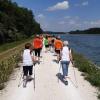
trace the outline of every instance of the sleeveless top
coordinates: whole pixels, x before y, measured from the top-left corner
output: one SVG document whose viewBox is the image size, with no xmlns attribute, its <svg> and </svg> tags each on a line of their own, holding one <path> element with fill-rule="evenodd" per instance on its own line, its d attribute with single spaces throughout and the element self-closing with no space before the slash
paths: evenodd
<svg viewBox="0 0 100 100">
<path fill-rule="evenodd" d="M 30 50 L 29 49 L 25 49 L 23 53 L 23 66 L 32 66 L 33 64 L 32 58 L 30 52 Z"/>
<path fill-rule="evenodd" d="M 61 61 L 70 61 L 70 57 L 69 54 L 70 52 L 68 47 L 66 46 L 64 46 L 61 52 Z"/>
</svg>

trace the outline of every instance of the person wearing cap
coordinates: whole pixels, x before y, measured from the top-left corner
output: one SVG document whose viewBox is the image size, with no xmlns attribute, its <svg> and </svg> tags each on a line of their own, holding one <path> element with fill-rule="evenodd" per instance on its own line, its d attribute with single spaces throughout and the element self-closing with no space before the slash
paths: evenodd
<svg viewBox="0 0 100 100">
<path fill-rule="evenodd" d="M 68 67 L 71 60 L 72 62 L 72 58 L 71 49 L 69 49 L 68 45 L 69 45 L 68 41 L 64 41 L 63 44 L 64 44 L 62 49 L 61 53 L 60 57 L 61 55 L 61 63 L 63 75 L 64 81 L 67 81 L 68 75 Z"/>
</svg>

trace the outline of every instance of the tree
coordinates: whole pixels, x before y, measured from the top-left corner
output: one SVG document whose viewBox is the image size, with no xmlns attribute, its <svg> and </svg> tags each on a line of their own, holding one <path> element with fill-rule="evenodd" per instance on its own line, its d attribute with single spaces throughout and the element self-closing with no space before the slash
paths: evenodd
<svg viewBox="0 0 100 100">
<path fill-rule="evenodd" d="M 36 33 L 40 34 L 42 31 L 41 27 L 40 29 L 40 24 L 35 21 L 34 15 L 31 10 L 29 10 L 26 8 L 22 7 L 18 7 L 17 3 L 13 2 L 12 4 L 11 0 L 0 0 L 0 28 L 1 26 L 0 31 L 0 43 L 12 42 L 13 41 L 19 40 L 26 37 L 30 37 L 32 35 Z"/>
</svg>

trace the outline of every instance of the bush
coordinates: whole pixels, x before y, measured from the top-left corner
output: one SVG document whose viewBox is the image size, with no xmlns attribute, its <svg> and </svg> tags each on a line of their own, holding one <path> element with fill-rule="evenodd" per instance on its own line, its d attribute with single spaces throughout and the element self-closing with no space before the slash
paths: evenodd
<svg viewBox="0 0 100 100">
<path fill-rule="evenodd" d="M 9 77 L 13 70 L 17 65 L 20 59 L 20 55 L 21 49 L 17 50 L 12 52 L 10 52 L 10 56 L 6 57 L 0 61 L 0 89 L 3 89 L 4 88 L 4 84 L 9 78 Z"/>
</svg>

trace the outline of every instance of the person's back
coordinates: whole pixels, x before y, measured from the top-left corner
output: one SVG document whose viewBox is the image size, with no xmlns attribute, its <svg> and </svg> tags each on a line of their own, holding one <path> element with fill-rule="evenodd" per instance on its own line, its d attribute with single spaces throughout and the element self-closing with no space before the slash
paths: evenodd
<svg viewBox="0 0 100 100">
<path fill-rule="evenodd" d="M 44 40 L 45 52 L 47 52 L 49 47 L 48 36 L 46 36 Z"/>
<path fill-rule="evenodd" d="M 33 69 L 33 63 L 34 59 L 32 58 L 34 58 L 32 54 L 31 49 L 32 45 L 30 43 L 26 43 L 25 45 L 25 49 L 24 49 L 22 57 L 23 57 L 23 74 L 24 84 L 23 82 L 24 85 L 22 86 L 26 87 L 26 83 L 28 79 L 32 79 L 32 75 L 31 77 Z"/>
<path fill-rule="evenodd" d="M 57 62 L 61 61 L 60 60 L 60 54 L 63 47 L 63 43 L 60 39 L 59 36 L 55 41 L 54 45 L 56 54 L 57 54 Z"/>
<path fill-rule="evenodd" d="M 33 41 L 33 45 L 34 49 L 37 49 L 42 47 L 42 43 L 41 39 L 37 38 L 36 37 Z"/>
<path fill-rule="evenodd" d="M 64 76 L 63 80 L 65 81 L 65 84 L 68 84 L 67 77 L 68 79 L 68 68 L 70 61 L 71 60 L 72 60 L 71 52 L 68 46 L 68 44 L 69 46 L 68 41 L 64 41 L 64 45 L 61 52 L 61 63 L 63 74 L 63 78 Z"/>
<path fill-rule="evenodd" d="M 36 35 L 36 36 L 33 41 L 33 46 L 35 53 L 35 60 L 40 61 L 40 55 L 43 44 L 41 39 L 40 39 L 39 35 Z"/>
<path fill-rule="evenodd" d="M 46 37 L 44 40 L 44 44 L 45 46 L 49 44 L 48 41 L 48 39 Z"/>
<path fill-rule="evenodd" d="M 31 57 L 30 50 L 29 49 L 25 49 L 23 53 L 23 65 L 26 66 L 27 65 L 28 66 L 33 65 L 33 62 Z"/>
<path fill-rule="evenodd" d="M 62 41 L 57 39 L 57 41 L 56 39 L 54 45 L 56 50 L 62 49 L 63 45 L 63 42 Z"/>
<path fill-rule="evenodd" d="M 62 57 L 61 55 L 61 61 L 70 61 L 69 52 L 69 48 L 66 46 L 64 46 L 61 53 Z"/>
</svg>

